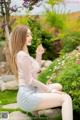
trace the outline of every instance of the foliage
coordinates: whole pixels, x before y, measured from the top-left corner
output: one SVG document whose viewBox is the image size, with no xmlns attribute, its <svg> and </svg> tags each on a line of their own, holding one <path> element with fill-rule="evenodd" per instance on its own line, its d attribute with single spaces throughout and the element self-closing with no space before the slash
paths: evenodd
<svg viewBox="0 0 80 120">
<path fill-rule="evenodd" d="M 80 86 L 79 81 L 80 83 L 80 64 L 77 63 L 76 60 L 78 57 L 78 53 L 79 52 L 75 51 L 74 52 L 67 54 L 63 56 L 62 56 L 54 61 L 53 62 L 46 70 L 41 73 L 38 77 L 39 80 L 45 83 L 47 83 L 48 80 L 51 80 L 53 82 L 58 82 L 62 84 L 63 86 L 63 90 L 69 94 L 70 94 L 73 100 L 73 106 L 75 110 L 80 110 Z"/>
<path fill-rule="evenodd" d="M 0 43 L 2 40 L 2 36 L 0 34 Z"/>
<path fill-rule="evenodd" d="M 47 120 L 51 119 L 49 120 L 53 119 L 57 120 L 61 120 L 61 115 L 59 114 L 55 116 L 55 118 L 52 116 L 48 116 L 44 114 L 38 115 L 34 115 L 30 112 L 28 112 L 27 115 L 30 116 L 31 120 L 35 120 L 33 119 L 38 120 Z"/>
<path fill-rule="evenodd" d="M 36 49 L 39 44 L 41 44 L 41 41 L 42 37 L 41 39 L 42 31 L 39 21 L 38 23 L 33 17 L 32 19 L 31 16 L 28 20 L 28 22 L 26 24 L 30 27 L 32 34 L 32 39 L 33 37 L 32 44 L 29 48 L 30 53 L 34 56 L 35 52 Z"/>
<path fill-rule="evenodd" d="M 64 24 L 65 20 L 64 22 L 65 16 L 64 15 L 57 13 L 53 11 L 50 11 L 46 13 L 45 16 L 46 19 L 50 26 L 52 26 L 58 29 L 63 30 L 65 27 L 65 22 Z"/>
<path fill-rule="evenodd" d="M 20 24 L 24 24 L 25 25 L 28 21 L 29 18 L 30 20 L 29 16 L 23 16 L 25 17 L 21 16 L 18 16 L 14 19 L 16 19 L 15 24 L 12 26 L 14 27 Z M 12 19 L 13 19 L 13 18 L 12 17 Z"/>
<path fill-rule="evenodd" d="M 75 13 L 67 14 L 67 18 L 65 22 L 67 29 L 69 32 L 80 32 L 80 12 L 73 12 Z"/>
<path fill-rule="evenodd" d="M 53 43 L 55 40 L 56 42 L 55 37 L 52 33 L 50 33 L 42 27 L 40 23 L 38 21 L 39 18 L 36 20 L 37 17 L 28 17 L 25 24 L 27 24 L 30 28 L 32 32 L 32 36 L 33 40 L 32 39 L 32 44 L 33 45 L 29 46 L 29 51 L 33 57 L 35 56 L 35 52 L 38 45 L 41 44 L 42 44 L 46 51 L 45 52 L 43 55 L 43 59 L 48 59 L 52 60 L 56 58 L 57 57 L 58 57 L 57 53 L 55 51 L 56 48 L 54 47 Z M 23 21 L 24 23 L 24 20 Z"/>
<path fill-rule="evenodd" d="M 10 33 L 11 31 L 11 27 L 14 22 L 13 21 L 12 19 L 11 21 L 11 14 L 18 11 L 20 12 L 22 9 L 26 8 L 28 12 L 33 9 L 33 6 L 37 4 L 37 3 L 41 1 L 42 0 L 23 0 L 21 5 L 15 5 L 17 4 L 11 5 L 12 1 L 10 0 L 0 0 L 0 16 L 1 14 L 3 21 L 2 19 L 2 23 L 0 23 L 0 27 L 4 29 L 5 29 L 5 25 L 7 25 L 9 29 Z"/>
<path fill-rule="evenodd" d="M 29 26 L 32 32 L 32 36 L 33 40 L 32 39 L 32 44 L 29 48 L 29 52 L 30 52 L 32 56 L 35 56 L 35 52 L 38 45 L 40 44 L 44 45 L 43 46 L 46 50 L 45 54 L 43 56 L 44 59 L 50 59 L 54 57 L 53 52 L 51 52 L 52 50 L 52 37 L 53 39 L 52 35 L 45 30 L 44 30 L 40 24 L 37 20 L 34 19 L 36 18 L 32 18 L 30 16 L 26 24 Z"/>
<path fill-rule="evenodd" d="M 46 51 L 45 52 L 43 55 L 43 59 L 46 59 L 44 60 L 48 59 L 52 60 L 56 58 L 56 55 L 54 51 L 53 46 L 54 36 L 46 31 L 47 30 L 43 30 L 42 33 L 42 38 L 41 42 Z"/>
<path fill-rule="evenodd" d="M 1 33 L 0 36 L 0 42 L 3 41 L 5 41 L 5 39 L 3 35 Z"/>
<path fill-rule="evenodd" d="M 5 11 L 9 13 L 6 15 L 10 14 L 10 11 L 15 12 L 17 12 L 19 8 L 24 8 L 22 7 L 29 8 L 29 10 L 33 9 L 33 7 L 31 7 L 42 0 L 23 0 L 22 2 L 22 6 L 17 6 L 16 4 L 13 6 L 11 6 L 12 1 L 10 0 L 2 0 L 1 2 L 0 0 L 0 4 L 1 12 L 0 10 L 1 15 L 5 16 L 4 15 Z"/>
<path fill-rule="evenodd" d="M 63 1 L 64 0 L 48 0 L 48 4 L 54 6 L 54 5 L 59 3 Z"/>
<path fill-rule="evenodd" d="M 57 13 L 54 9 L 54 6 L 60 3 L 61 2 L 63 2 L 63 0 L 48 0 L 47 4 L 48 3 L 50 5 L 51 9 L 49 10 L 48 8 L 44 8 L 46 9 L 45 18 L 47 22 L 50 26 L 55 28 L 56 29 L 63 30 L 65 27 L 65 23 L 64 19 L 66 19 L 66 15 Z"/>
<path fill-rule="evenodd" d="M 80 32 L 71 32 L 73 33 L 69 33 L 65 34 L 63 40 L 62 38 L 63 45 L 63 49 L 61 50 L 61 54 L 63 54 L 67 52 L 69 52 L 73 50 L 79 45 L 80 45 Z"/>
<path fill-rule="evenodd" d="M 0 106 L 5 104 L 14 103 L 16 102 L 16 98 L 17 92 L 16 90 L 12 91 L 14 90 L 10 90 L 8 91 L 7 89 L 6 91 L 0 92 Z"/>
</svg>

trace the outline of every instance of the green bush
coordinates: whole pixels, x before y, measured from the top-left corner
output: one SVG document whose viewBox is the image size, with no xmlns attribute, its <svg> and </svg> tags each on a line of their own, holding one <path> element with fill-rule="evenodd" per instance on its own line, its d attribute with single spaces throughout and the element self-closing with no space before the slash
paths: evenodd
<svg viewBox="0 0 80 120">
<path fill-rule="evenodd" d="M 75 60 L 72 60 L 67 63 L 66 64 L 64 67 L 59 73 L 55 79 L 55 83 L 56 81 L 62 84 L 63 86 L 64 91 L 65 91 L 71 95 L 73 99 L 74 110 L 75 108 L 76 110 L 80 109 L 80 90 L 79 92 L 80 88 L 80 82 L 79 84 L 80 80 L 80 65 L 76 64 L 76 62 L 72 62 Z"/>
<path fill-rule="evenodd" d="M 36 20 L 34 19 L 36 18 L 30 18 L 27 22 L 27 24 L 30 28 L 32 32 L 32 38 L 33 36 L 32 44 L 29 48 L 29 52 L 30 52 L 32 56 L 35 56 L 35 52 L 38 45 L 40 44 L 44 45 L 43 46 L 46 50 L 46 51 L 43 56 L 43 59 L 53 59 L 57 56 L 55 54 L 54 56 L 53 45 L 52 47 L 53 36 L 41 27 L 40 23 Z"/>
<path fill-rule="evenodd" d="M 61 50 L 61 54 L 66 54 L 64 53 L 69 52 L 73 50 L 79 45 L 80 45 L 80 32 L 71 32 L 73 33 L 69 33 L 65 34 L 64 38 L 62 39 L 63 45 L 63 49 Z"/>
<path fill-rule="evenodd" d="M 32 18 L 28 19 L 27 25 L 30 27 L 32 34 L 32 39 L 33 37 L 32 44 L 29 48 L 29 50 L 31 54 L 31 55 L 35 56 L 35 51 L 38 45 L 41 44 L 41 40 L 42 38 L 41 37 L 42 33 L 42 29 L 40 25 L 40 23 L 39 23 L 34 19 L 36 18 Z"/>
<path fill-rule="evenodd" d="M 54 51 L 53 46 L 54 36 L 53 36 L 46 31 L 44 29 L 42 32 L 42 38 L 41 42 L 43 46 L 46 50 L 46 51 L 43 56 L 43 59 L 47 60 L 48 59 L 52 60 L 56 58 L 56 55 Z"/>
<path fill-rule="evenodd" d="M 60 14 L 53 11 L 50 11 L 46 13 L 45 16 L 46 20 L 51 27 L 54 27 L 61 30 L 65 30 L 63 29 L 67 26 L 65 26 L 65 22 L 64 19 L 66 19 L 66 16 L 64 14 Z"/>
<path fill-rule="evenodd" d="M 43 82 L 45 83 L 49 80 L 52 80 L 52 82 L 57 82 L 62 84 L 63 86 L 63 90 L 69 94 L 71 95 L 73 102 L 74 111 L 75 110 L 80 110 L 80 64 L 77 64 L 76 60 L 77 58 L 77 53 L 78 55 L 77 51 L 75 51 L 69 54 L 69 55 L 67 54 L 63 56 L 62 56 L 54 61 L 48 68 L 39 75 L 38 79 Z"/>
</svg>

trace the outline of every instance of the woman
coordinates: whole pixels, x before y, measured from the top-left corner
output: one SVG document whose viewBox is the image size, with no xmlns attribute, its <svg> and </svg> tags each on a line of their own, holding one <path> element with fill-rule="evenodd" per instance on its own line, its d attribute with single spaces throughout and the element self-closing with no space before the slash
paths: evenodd
<svg viewBox="0 0 80 120">
<path fill-rule="evenodd" d="M 44 53 L 44 47 L 43 49 L 42 45 L 39 45 L 36 51 L 36 59 L 32 58 L 29 54 L 28 50 L 28 46 L 32 44 L 31 43 L 32 38 L 30 29 L 26 26 L 25 25 L 21 25 L 19 26 L 18 26 L 12 31 L 10 43 L 10 48 L 12 59 L 12 64 L 14 64 L 14 70 L 13 70 L 16 75 L 17 77 L 18 75 L 18 82 L 19 88 L 17 96 L 17 102 L 20 108 L 25 111 L 35 111 L 43 109 L 51 108 L 55 107 L 62 106 L 62 119 L 65 120 L 73 120 L 72 106 L 72 102 L 71 97 L 67 94 L 60 91 L 62 88 L 63 87 L 59 84 L 51 84 L 47 85 L 37 80 L 37 74 L 40 70 L 40 66 L 42 54 Z"/>
</svg>

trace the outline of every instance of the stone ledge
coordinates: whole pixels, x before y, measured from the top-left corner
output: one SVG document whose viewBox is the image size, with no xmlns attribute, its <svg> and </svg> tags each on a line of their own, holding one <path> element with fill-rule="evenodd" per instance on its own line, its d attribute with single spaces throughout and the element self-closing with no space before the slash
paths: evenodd
<svg viewBox="0 0 80 120">
<path fill-rule="evenodd" d="M 19 111 L 14 111 L 16 112 L 11 112 L 9 115 L 9 120 L 31 120 L 31 119 L 28 115 L 23 113 Z"/>
<path fill-rule="evenodd" d="M 13 103 L 11 104 L 3 105 L 2 108 L 7 109 L 19 109 L 18 105 L 16 104 L 18 103 Z"/>
</svg>

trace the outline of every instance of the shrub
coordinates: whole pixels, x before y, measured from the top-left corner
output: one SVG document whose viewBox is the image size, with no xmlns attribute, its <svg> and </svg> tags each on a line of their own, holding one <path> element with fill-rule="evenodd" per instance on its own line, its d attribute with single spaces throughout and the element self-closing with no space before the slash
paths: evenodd
<svg viewBox="0 0 80 120">
<path fill-rule="evenodd" d="M 30 20 L 29 18 L 27 24 L 29 26 L 32 32 L 32 36 L 33 40 L 32 39 L 32 44 L 29 48 L 30 53 L 34 56 L 35 55 L 35 51 L 37 47 L 41 42 L 42 37 L 41 39 L 42 32 L 42 28 L 41 30 L 40 22 L 39 24 L 35 19 L 36 18 L 31 18 L 30 16 Z"/>
<path fill-rule="evenodd" d="M 80 82 L 79 84 L 80 80 L 80 64 L 77 64 L 76 60 L 78 56 L 78 52 L 76 51 L 73 52 L 68 55 L 69 54 L 67 54 L 63 56 L 62 56 L 54 61 L 53 62 L 48 68 L 39 75 L 38 79 L 45 83 L 49 80 L 52 80 L 52 82 L 57 82 L 62 84 L 63 86 L 63 90 L 69 94 L 70 94 L 73 100 L 73 104 L 74 110 L 80 110 Z"/>
<path fill-rule="evenodd" d="M 66 27 L 64 19 L 66 19 L 66 15 L 64 14 L 60 14 L 53 11 L 48 11 L 45 15 L 46 20 L 51 27 L 55 27 L 57 29 L 64 30 L 65 26 Z"/>
<path fill-rule="evenodd" d="M 53 36 L 41 27 L 40 23 L 36 20 L 34 19 L 36 18 L 31 18 L 27 21 L 29 22 L 27 23 L 30 28 L 32 32 L 32 38 L 33 36 L 32 44 L 29 48 L 29 52 L 30 52 L 32 56 L 35 56 L 35 51 L 38 45 L 40 44 L 44 45 L 43 46 L 46 50 L 46 51 L 43 56 L 43 59 L 53 59 L 57 56 L 55 55 L 54 54 L 54 53 L 52 45 L 52 40 Z"/>
<path fill-rule="evenodd" d="M 80 32 L 71 32 L 73 33 L 69 33 L 65 34 L 64 38 L 62 39 L 63 45 L 63 49 L 61 50 L 61 54 L 66 54 L 64 53 L 69 52 L 75 49 L 80 43 Z"/>
</svg>

